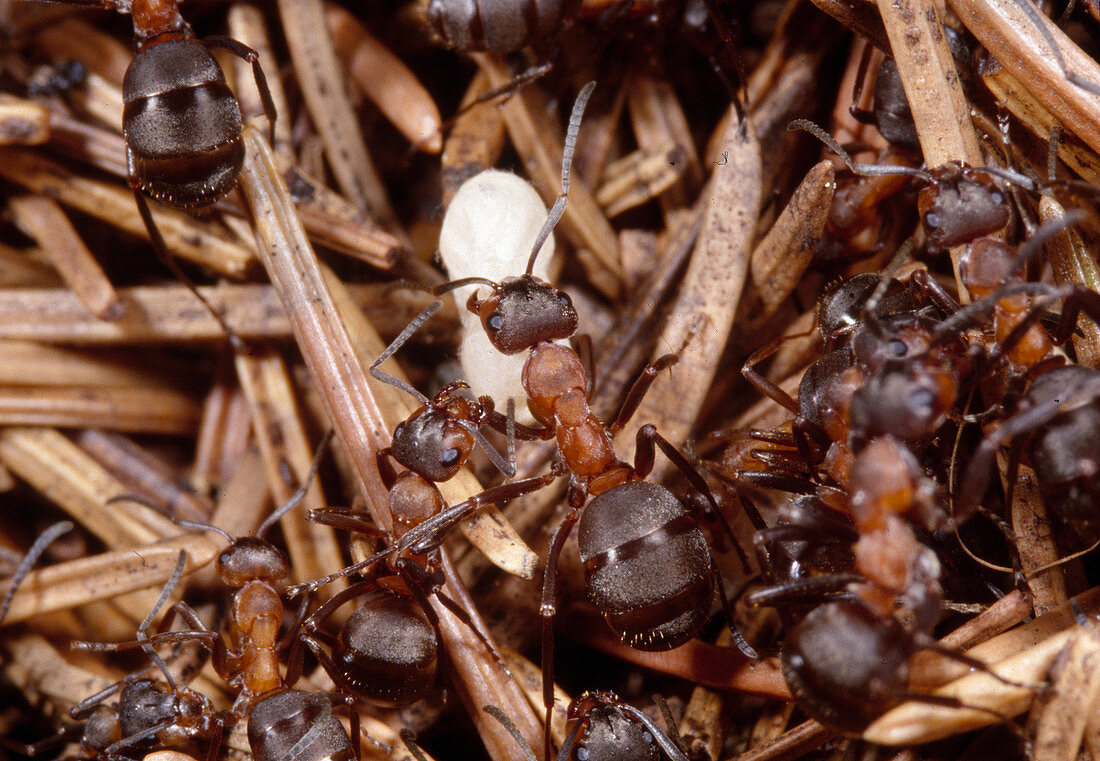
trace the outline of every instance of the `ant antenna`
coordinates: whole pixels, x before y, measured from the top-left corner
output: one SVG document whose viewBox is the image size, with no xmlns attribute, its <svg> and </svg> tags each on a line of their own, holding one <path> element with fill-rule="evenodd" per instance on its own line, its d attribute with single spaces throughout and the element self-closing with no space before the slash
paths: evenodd
<svg viewBox="0 0 1100 761">
<path fill-rule="evenodd" d="M 852 172 L 858 175 L 870 177 L 879 176 L 908 175 L 917 177 L 928 182 L 932 182 L 933 178 L 928 172 L 910 167 L 900 166 L 884 166 L 865 164 L 856 164 L 848 153 L 837 142 L 834 138 L 813 122 L 805 119 L 795 119 L 789 123 L 787 127 L 788 131 L 802 130 L 808 132 L 823 143 L 841 158 Z"/>
<path fill-rule="evenodd" d="M 277 521 L 300 504 L 307 494 L 318 471 L 324 454 L 334 435 L 334 431 L 330 428 L 318 445 L 304 482 L 292 496 L 288 499 L 286 503 L 276 510 L 260 525 L 255 533 L 256 538 L 262 538 L 268 529 Z"/>
<path fill-rule="evenodd" d="M 1019 8 L 1033 25 L 1050 50 L 1052 56 L 1068 81 L 1080 88 L 1095 95 L 1100 95 L 1100 86 L 1079 76 L 1076 72 L 1070 71 L 1067 67 L 1065 59 L 1051 32 L 1044 23 L 1047 19 L 1027 0 L 1013 0 L 1014 4 Z M 1070 12 L 1074 4 L 1071 0 L 1063 14 L 1064 19 Z"/>
<path fill-rule="evenodd" d="M 146 632 L 180 581 L 186 565 L 186 553 L 180 549 L 175 568 L 162 589 L 160 595 L 152 608 L 137 630 L 136 637 L 140 642 L 147 640 Z M 174 691 L 176 690 L 176 683 L 166 664 L 156 651 L 151 644 L 146 643 L 141 646 L 143 651 L 160 670 L 163 674 L 170 688 Z"/>
<path fill-rule="evenodd" d="M 535 241 L 528 263 L 525 274 L 530 276 L 539 252 L 552 231 L 563 215 L 567 201 L 572 160 L 583 114 L 588 101 L 597 84 L 591 80 L 581 90 L 574 104 L 568 124 L 563 151 L 561 184 L 562 192 L 557 198 L 546 220 Z"/>
<path fill-rule="evenodd" d="M 10 581 L 10 586 L 0 605 L 0 623 L 6 617 L 18 588 L 29 573 L 34 565 L 50 544 L 62 535 L 74 529 L 75 523 L 65 520 L 53 524 L 44 530 L 37 538 L 19 564 Z"/>
<path fill-rule="evenodd" d="M 186 528 L 192 528 L 197 530 L 214 532 L 225 538 L 228 543 L 232 544 L 234 539 L 229 533 L 214 525 L 181 518 L 164 509 L 161 505 L 142 495 L 134 494 L 120 494 L 108 498 L 104 504 L 113 504 L 121 502 L 133 502 L 149 508 L 166 517 L 177 525 Z"/>
<path fill-rule="evenodd" d="M 880 275 L 878 284 L 865 303 L 862 311 L 865 320 L 870 320 L 869 327 L 873 325 L 876 332 L 881 327 L 873 315 L 874 311 L 885 294 L 894 274 L 909 257 L 916 244 L 916 236 L 910 236 L 900 246 Z"/>
<path fill-rule="evenodd" d="M 407 728 L 402 728 L 399 735 L 403 743 L 417 761 L 429 761 L 428 757 L 416 741 L 416 734 Z"/>
<path fill-rule="evenodd" d="M 396 552 L 400 545 L 395 544 L 359 562 L 355 563 L 327 576 L 288 587 L 286 590 L 288 597 L 293 598 L 306 593 L 311 593 L 332 582 L 364 570 Z"/>
<path fill-rule="evenodd" d="M 513 738 L 522 751 L 527 761 L 536 761 L 536 757 L 533 750 L 522 735 L 512 720 L 496 705 L 490 704 L 482 707 L 482 710 L 498 721 L 503 727 Z"/>
<path fill-rule="evenodd" d="M 427 404 L 429 400 L 420 392 L 409 384 L 379 369 L 380 365 L 396 353 L 420 327 L 425 322 L 439 310 L 443 303 L 437 299 L 414 318 L 374 361 L 368 370 L 371 376 L 409 394 L 418 400 L 422 405 Z"/>
<path fill-rule="evenodd" d="M 431 292 L 435 297 L 469 285 L 483 285 L 492 288 L 497 286 L 497 283 L 487 278 L 476 276 L 471 276 L 441 284 L 432 288 Z"/>
<path fill-rule="evenodd" d="M 457 424 L 471 434 L 478 444 L 486 453 L 493 465 L 509 478 L 515 475 L 514 438 L 510 441 L 509 460 L 505 460 L 503 456 L 491 445 L 478 428 L 468 421 L 460 419 L 455 419 Z M 512 436 L 514 437 L 514 422 L 513 420 Z"/>
</svg>

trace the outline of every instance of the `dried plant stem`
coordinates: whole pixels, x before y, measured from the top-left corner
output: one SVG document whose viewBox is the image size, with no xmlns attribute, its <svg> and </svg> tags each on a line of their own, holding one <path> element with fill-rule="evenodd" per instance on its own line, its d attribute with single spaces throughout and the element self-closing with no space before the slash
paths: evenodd
<svg viewBox="0 0 1100 761">
<path fill-rule="evenodd" d="M 679 352 L 679 363 L 656 379 L 634 417 L 637 424 L 653 423 L 674 446 L 681 447 L 692 431 L 726 344 L 748 272 L 754 234 L 761 204 L 761 164 L 760 147 L 750 129 L 742 137 L 736 120 L 731 117 L 722 148 L 729 161 L 714 168 L 714 174 L 705 193 L 709 201 L 691 259 L 654 356 L 671 352 Z M 631 452 L 636 426 L 632 426 L 617 436 L 616 444 L 619 451 Z M 658 459 L 657 473 L 666 472 L 668 464 Z"/>
<path fill-rule="evenodd" d="M 291 55 L 306 103 L 314 122 L 324 141 L 330 167 L 345 195 L 362 210 L 367 212 L 389 229 L 396 224 L 396 219 L 359 128 L 358 120 L 351 105 L 345 80 L 326 21 L 323 0 L 279 0 L 278 6 Z"/>
<path fill-rule="evenodd" d="M 109 224 L 136 235 L 148 238 L 148 232 L 134 202 L 133 194 L 127 189 L 77 175 L 66 166 L 36 154 L 6 148 L 0 150 L 0 175 L 33 191 L 55 199 L 61 203 L 102 219 Z M 229 277 L 243 277 L 254 260 L 253 252 L 227 236 L 211 223 L 200 222 L 179 211 L 158 207 L 153 209 L 153 216 L 171 252 Z"/>
<path fill-rule="evenodd" d="M 288 501 L 299 486 L 303 485 L 313 459 L 313 451 L 297 407 L 287 365 L 279 352 L 260 349 L 248 355 L 240 353 L 235 357 L 238 376 L 252 412 L 253 430 L 266 464 L 267 481 L 275 502 L 281 505 Z M 319 483 L 315 478 L 300 507 L 283 516 L 280 523 L 292 563 L 294 582 L 301 582 L 327 575 L 342 568 L 341 554 L 332 527 L 306 521 L 306 510 L 324 508 L 328 504 Z"/>
<path fill-rule="evenodd" d="M 1069 130 L 1076 134 L 1095 152 L 1100 153 L 1100 96 L 1068 81 L 1067 72 L 1094 85 L 1100 85 L 1100 66 L 1067 37 L 1054 22 L 1041 13 L 1036 14 L 1055 44 L 1066 68 L 1062 69 L 1042 34 L 1036 30 L 1032 18 L 1012 0 L 951 0 L 951 7 L 978 41 L 1044 106 Z"/>
</svg>

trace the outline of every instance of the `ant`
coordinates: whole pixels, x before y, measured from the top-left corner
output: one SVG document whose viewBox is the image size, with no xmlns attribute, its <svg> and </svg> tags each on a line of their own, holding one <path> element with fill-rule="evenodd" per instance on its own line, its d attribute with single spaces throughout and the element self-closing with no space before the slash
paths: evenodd
<svg viewBox="0 0 1100 761">
<path fill-rule="evenodd" d="M 553 535 L 547 559 L 542 591 L 544 702 L 548 709 L 553 703 L 551 678 L 557 567 L 564 542 L 577 525 L 587 594 L 622 641 L 641 650 L 667 650 L 694 638 L 709 616 L 716 588 L 738 647 L 749 657 L 757 657 L 735 628 L 718 571 L 694 510 L 661 485 L 646 481 L 658 446 L 719 512 L 714 498 L 701 475 L 651 424 L 638 430 L 633 467 L 620 460 L 613 449 L 612 436 L 625 427 L 655 375 L 675 362 L 675 355 L 667 355 L 650 364 L 628 394 L 614 423 L 606 426 L 589 408 L 591 377 L 575 350 L 554 342 L 572 337 L 577 328 L 577 314 L 567 294 L 531 274 L 542 244 L 563 214 L 568 195 L 572 153 L 584 108 L 594 84 L 582 88 L 570 117 L 562 165 L 562 189 L 535 243 L 524 275 L 497 283 L 484 278 L 466 278 L 435 288 L 436 294 L 467 285 L 483 285 L 492 290 L 485 299 L 472 293 L 466 307 L 479 317 L 491 344 L 504 355 L 528 352 L 521 376 L 531 413 L 542 428 L 542 436 L 556 438 L 560 464 L 569 475 L 568 513 Z"/>
<path fill-rule="evenodd" d="M 866 177 L 906 175 L 915 177 L 927 184 L 919 192 L 917 201 L 918 211 L 929 249 L 935 251 L 946 250 L 1003 229 L 1011 219 L 1011 210 L 1007 194 L 993 181 L 996 176 L 1030 190 L 1039 189 L 1039 184 L 1027 177 L 1011 171 L 995 167 L 976 168 L 957 162 L 950 162 L 941 166 L 925 169 L 896 165 L 871 165 L 854 163 L 850 156 L 834 139 L 815 124 L 805 119 L 795 119 L 788 126 L 789 130 L 804 130 L 811 133 L 840 157 L 854 174 Z"/>
<path fill-rule="evenodd" d="M 890 432 L 911 447 L 927 447 L 946 422 L 972 375 L 972 352 L 953 331 L 945 330 L 936 318 L 936 311 L 957 312 L 959 307 L 924 271 L 917 271 L 907 284 L 869 272 L 838 283 L 823 293 L 818 306 L 818 329 L 826 345 L 823 355 L 802 375 L 797 401 L 761 375 L 754 367 L 777 347 L 776 343 L 753 354 L 742 368 L 743 376 L 758 390 L 795 413 L 791 436 L 772 432 L 762 436 L 797 451 L 815 479 L 818 464 L 838 483 L 845 484 L 854 453 L 872 438 Z M 760 473 L 739 472 L 735 479 L 788 490 L 789 473 L 773 471 Z"/>
<path fill-rule="evenodd" d="M 908 693 L 908 662 L 916 652 L 929 649 L 987 672 L 985 664 L 937 644 L 930 635 L 943 608 L 944 596 L 939 580 L 940 565 L 935 553 L 918 540 L 913 526 L 939 532 L 950 523 L 942 508 L 942 491 L 925 474 L 909 449 L 891 436 L 880 436 L 868 444 L 855 458 L 850 475 L 847 505 L 851 526 L 817 509 L 797 513 L 799 522 L 783 532 L 758 532 L 758 546 L 793 537 L 819 548 L 856 539 L 851 548 L 854 574 L 826 572 L 823 576 L 790 579 L 750 594 L 746 600 L 752 605 L 802 605 L 815 598 L 828 600 L 808 611 L 786 634 L 780 655 L 784 675 L 800 707 L 807 715 L 841 732 L 857 735 L 884 711 L 908 699 L 938 702 L 942 699 Z"/>
<path fill-rule="evenodd" d="M 1059 505 L 1058 516 L 1080 537 L 1092 542 L 1097 534 L 1094 516 L 1100 500 L 1096 471 L 1097 439 L 1094 428 L 1100 413 L 1100 373 L 1092 368 L 1069 363 L 1053 349 L 1070 337 L 1082 309 L 1094 319 L 1100 315 L 1100 296 L 1087 288 L 1023 283 L 1019 273 L 1051 232 L 1078 221 L 1081 215 L 1068 215 L 1064 219 L 1042 226 L 1016 253 L 999 241 L 984 239 L 973 243 L 963 259 L 963 277 L 975 294 L 986 294 L 983 301 L 991 304 L 996 344 L 991 353 L 1006 358 L 1011 372 L 999 407 L 1011 410 L 998 429 L 983 440 L 971 462 L 960 491 L 959 508 L 964 515 L 977 507 L 985 494 L 996 453 L 1005 442 L 1012 442 L 1007 484 L 1014 485 L 1020 453 L 1025 451 L 1034 468 L 1041 495 L 1049 505 Z M 1039 323 L 1047 302 L 1062 300 L 1061 314 L 1051 333 Z M 1040 297 L 1034 304 L 1029 296 Z"/>
<path fill-rule="evenodd" d="M 443 579 L 436 553 L 450 529 L 484 505 L 510 500 L 548 485 L 557 475 L 540 476 L 492 487 L 449 509 L 435 484 L 453 476 L 464 463 L 473 443 L 472 431 L 459 423 L 463 418 L 447 416 L 453 410 L 467 411 L 470 400 L 452 393 L 464 384 L 452 384 L 395 429 L 392 446 L 378 453 L 379 470 L 389 493 L 393 532 L 383 532 L 351 511 L 336 509 L 310 512 L 308 519 L 338 528 L 386 538 L 386 548 L 372 557 L 327 577 L 292 588 L 292 594 L 310 590 L 386 559 L 386 574 L 353 584 L 332 597 L 305 620 L 301 639 L 315 654 L 323 667 L 340 689 L 374 703 L 392 706 L 404 705 L 423 698 L 436 683 L 439 657 L 439 620 L 428 599 L 433 595 L 471 630 L 507 672 L 495 648 L 478 629 L 463 609 L 442 591 Z M 346 621 L 328 654 L 316 638 L 324 622 L 342 605 L 360 597 L 366 597 Z M 390 457 L 409 469 L 397 474 L 389 461 Z"/>
<path fill-rule="evenodd" d="M 166 205 L 194 215 L 204 215 L 236 186 L 244 159 L 243 128 L 237 99 L 228 86 L 224 73 L 208 48 L 222 48 L 251 64 L 273 137 L 276 109 L 255 50 L 235 40 L 215 35 L 199 40 L 179 12 L 176 0 L 95 0 L 80 6 L 130 11 L 134 27 L 135 56 L 124 74 L 122 89 L 124 110 L 122 128 L 126 146 L 129 181 L 138 209 L 159 258 L 209 310 L 235 345 L 240 340 L 171 256 L 149 208 L 146 195 Z"/>
<path fill-rule="evenodd" d="M 412 703 L 427 694 L 437 681 L 439 654 L 439 621 L 428 599 L 432 594 L 474 632 L 503 668 L 497 651 L 455 602 L 441 591 L 443 580 L 435 553 L 452 527 L 485 505 L 510 500 L 548 485 L 557 475 L 539 476 L 490 488 L 450 508 L 435 484 L 449 480 L 465 465 L 476 443 L 480 444 L 500 470 L 511 477 L 515 471 L 483 437 L 479 430 L 493 413 L 493 401 L 486 396 L 474 401 L 458 393 L 469 386 L 462 381 L 446 385 L 430 400 L 408 384 L 378 369 L 440 307 L 437 301 L 412 321 L 368 369 L 372 376 L 416 397 L 422 404 L 394 429 L 391 445 L 377 454 L 378 470 L 388 491 L 393 530 L 385 533 L 353 511 L 334 509 L 309 512 L 309 520 L 338 528 L 384 538 L 387 547 L 365 561 L 289 590 L 295 596 L 386 560 L 386 574 L 354 584 L 341 591 L 305 619 L 300 641 L 312 650 L 327 673 L 343 691 L 374 703 L 394 706 Z M 317 637 L 331 640 L 320 628 L 343 604 L 360 597 L 366 598 L 347 619 L 328 654 Z M 406 469 L 397 474 L 391 460 Z"/>
<path fill-rule="evenodd" d="M 320 695 L 292 688 L 302 673 L 301 647 L 292 648 L 285 678 L 280 671 L 280 655 L 297 638 L 297 630 L 280 639 L 279 633 L 284 617 L 284 606 L 277 587 L 289 574 L 289 560 L 281 550 L 262 536 L 285 514 L 301 503 L 317 470 L 330 434 L 317 452 L 304 485 L 283 505 L 264 521 L 253 536 L 234 539 L 216 527 L 177 519 L 180 525 L 219 532 L 230 544 L 216 559 L 216 571 L 220 580 L 235 591 L 229 616 L 234 646 L 231 650 L 219 632 L 208 629 L 189 604 L 181 601 L 172 606 L 162 621 L 158 633 L 148 638 L 139 630 L 138 640 L 119 643 L 76 643 L 83 650 L 113 652 L 139 648 L 146 650 L 161 643 L 203 642 L 211 650 L 214 670 L 230 685 L 240 690 L 230 710 L 214 717 L 208 761 L 216 758 L 223 729 L 247 715 L 249 743 L 254 756 L 261 761 L 277 761 L 288 758 L 298 761 L 346 761 L 359 758 L 358 741 L 353 743 L 332 710 L 333 699 L 353 707 L 353 697 Z M 182 631 L 166 631 L 177 615 L 192 628 Z M 359 712 L 350 710 L 352 737 L 359 738 Z"/>
<path fill-rule="evenodd" d="M 24 755 L 37 756 L 79 731 L 81 747 L 96 757 L 108 761 L 122 761 L 130 758 L 129 753 L 167 747 L 178 747 L 196 738 L 205 738 L 211 741 L 206 761 L 215 760 L 224 728 L 236 721 L 230 714 L 215 711 L 207 697 L 179 683 L 165 663 L 147 642 L 146 632 L 180 580 L 186 563 L 186 556 L 181 551 L 175 568 L 150 612 L 137 629 L 137 640 L 163 675 L 163 682 L 151 678 L 148 671 L 130 675 L 73 706 L 69 715 L 82 724 L 63 727 L 54 736 L 19 749 Z M 118 692 L 120 698 L 110 707 L 103 702 Z M 193 672 L 198 664 L 192 664 L 188 671 Z M 55 524 L 51 529 L 57 529 L 65 524 Z M 85 643 L 73 643 L 78 649 Z M 36 545 L 48 534 L 48 529 Z"/>
</svg>

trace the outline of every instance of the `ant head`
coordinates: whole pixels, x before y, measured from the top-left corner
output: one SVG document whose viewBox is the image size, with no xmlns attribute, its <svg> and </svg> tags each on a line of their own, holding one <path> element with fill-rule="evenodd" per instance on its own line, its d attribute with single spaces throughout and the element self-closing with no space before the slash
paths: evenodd
<svg viewBox="0 0 1100 761">
<path fill-rule="evenodd" d="M 395 460 L 403 466 L 432 482 L 443 482 L 453 477 L 466 461 L 475 445 L 475 437 L 461 418 L 452 414 L 449 407 L 438 407 L 430 404 L 421 408 L 395 428 L 392 439 L 391 452 Z"/>
<path fill-rule="evenodd" d="M 218 555 L 216 569 L 219 577 L 227 586 L 238 588 L 253 580 L 275 583 L 289 576 L 289 561 L 283 552 L 266 540 L 250 537 L 243 537 L 236 540 Z"/>
<path fill-rule="evenodd" d="M 926 353 L 934 346 L 937 337 L 935 332 L 936 322 L 931 318 L 916 312 L 901 312 L 887 315 L 880 322 L 867 324 L 857 328 L 852 338 L 852 350 L 855 361 L 873 370 L 889 362 L 901 362 Z"/>
<path fill-rule="evenodd" d="M 871 376 L 853 395 L 850 412 L 851 425 L 854 436 L 865 440 L 890 434 L 908 444 L 921 442 L 939 427 L 956 400 L 958 390 L 955 381 L 946 370 L 911 362 L 891 363 Z"/>
<path fill-rule="evenodd" d="M 919 192 L 918 199 L 918 211 L 927 236 L 929 247 L 935 250 L 948 249 L 1002 229 L 1010 220 L 1011 212 L 1007 196 L 988 173 L 957 163 L 949 163 L 931 170 L 933 181 Z"/>
<path fill-rule="evenodd" d="M 874 273 L 863 273 L 838 282 L 825 290 L 818 302 L 818 326 L 822 336 L 825 340 L 846 328 L 852 328 L 864 319 L 864 310 L 872 296 L 882 287 L 882 277 Z M 891 278 L 873 305 L 872 316 L 880 318 L 912 311 L 916 308 L 911 292 L 903 283 Z"/>
<path fill-rule="evenodd" d="M 528 349 L 541 342 L 568 338 L 575 333 L 578 323 L 577 313 L 568 294 L 528 274 L 517 278 L 509 278 L 499 285 L 488 298 L 480 301 L 472 295 L 466 307 L 480 317 L 487 336 L 496 349 L 505 354 L 515 354 Z"/>
<path fill-rule="evenodd" d="M 627 706 L 610 693 L 602 692 L 586 692 L 569 706 L 568 720 L 575 723 L 576 731 L 572 736 L 574 748 L 569 757 L 584 761 L 591 759 L 606 759 L 610 761 L 657 761 L 661 756 L 655 737 L 647 726 L 627 710 Z"/>
<path fill-rule="evenodd" d="M 175 693 L 163 683 L 149 679 L 139 679 L 127 684 L 121 693 L 118 708 L 118 721 L 121 732 L 124 737 L 134 736 L 159 724 L 174 722 L 179 714 Z"/>
</svg>

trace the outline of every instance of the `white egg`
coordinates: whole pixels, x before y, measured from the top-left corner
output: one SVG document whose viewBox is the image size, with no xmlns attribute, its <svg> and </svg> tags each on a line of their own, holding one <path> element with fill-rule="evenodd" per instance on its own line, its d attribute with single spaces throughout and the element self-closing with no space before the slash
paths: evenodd
<svg viewBox="0 0 1100 761">
<path fill-rule="evenodd" d="M 475 276 L 497 281 L 524 274 L 535 241 L 547 218 L 547 210 L 538 194 L 528 182 L 513 174 L 497 170 L 486 170 L 466 181 L 452 200 L 443 221 L 439 245 L 442 262 L 452 280 Z M 508 399 L 513 399 L 519 423 L 534 423 L 526 407 L 526 397 L 520 379 L 527 352 L 506 357 L 493 347 L 486 336 L 477 316 L 466 310 L 465 305 L 471 293 L 478 291 L 481 298 L 489 294 L 486 286 L 469 286 L 453 291 L 463 328 L 460 356 L 465 378 L 474 393 L 491 397 L 500 411 L 505 412 Z M 543 245 L 534 267 L 534 276 L 546 280 L 555 247 L 552 233 Z"/>
</svg>

